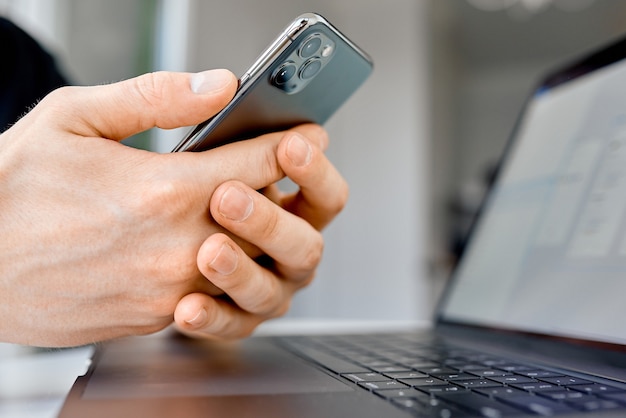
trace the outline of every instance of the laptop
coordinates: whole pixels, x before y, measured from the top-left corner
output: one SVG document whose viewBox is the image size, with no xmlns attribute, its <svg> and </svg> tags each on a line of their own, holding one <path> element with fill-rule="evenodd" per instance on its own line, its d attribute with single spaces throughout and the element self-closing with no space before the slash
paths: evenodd
<svg viewBox="0 0 626 418">
<path fill-rule="evenodd" d="M 498 174 L 471 233 L 468 243 L 437 308 L 433 328 L 400 333 L 266 337 L 253 337 L 240 342 L 221 343 L 168 336 L 131 337 L 98 345 L 88 372 L 77 379 L 61 411 L 61 417 L 287 417 L 428 417 L 589 416 L 626 417 L 626 202 L 626 38 L 547 75 L 529 97 L 498 170 Z"/>
</svg>

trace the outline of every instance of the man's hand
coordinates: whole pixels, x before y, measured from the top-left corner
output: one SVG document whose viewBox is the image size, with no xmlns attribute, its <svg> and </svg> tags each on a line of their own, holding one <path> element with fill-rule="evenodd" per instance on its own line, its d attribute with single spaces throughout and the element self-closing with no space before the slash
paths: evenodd
<svg viewBox="0 0 626 418">
<path fill-rule="evenodd" d="M 316 208 L 327 208 L 310 191 L 313 186 L 303 177 L 322 175 L 315 170 L 328 167 L 326 162 L 305 165 L 300 178 L 296 171 L 290 172 L 303 191 L 283 201 L 271 186 L 272 201 L 252 192 L 272 185 L 292 169 L 284 160 L 293 133 L 275 133 L 200 153 L 156 154 L 127 147 L 116 142 L 151 127 L 171 128 L 196 124 L 212 116 L 230 100 L 237 86 L 234 75 L 222 70 L 197 74 L 155 73 L 107 86 L 62 88 L 52 93 L 10 129 L 0 136 L 0 315 L 0 340 L 32 345 L 61 346 L 82 344 L 126 335 L 151 333 L 171 324 L 177 304 L 179 312 L 201 295 L 200 307 L 209 300 L 225 304 L 223 296 L 210 300 L 207 295 L 225 292 L 230 297 L 229 310 L 265 318 L 282 313 L 294 289 L 309 281 L 322 249 L 319 234 L 298 216 L 319 228 L 334 216 L 337 208 L 315 216 Z M 312 147 L 312 157 L 324 161 L 316 145 L 324 135 L 319 127 L 300 128 L 302 139 Z M 236 221 L 237 208 L 243 204 L 236 193 L 228 193 L 234 185 L 249 195 L 254 203 L 246 219 Z M 244 230 L 243 225 L 258 226 L 273 216 L 280 228 L 282 243 L 258 229 Z M 245 335 L 251 328 L 244 320 L 239 331 L 226 327 L 203 331 L 220 336 Z M 344 180 L 334 174 L 330 176 L 339 182 L 329 200 L 340 206 L 347 193 Z M 305 240 L 315 252 L 292 259 L 283 257 L 300 244 L 297 240 Z M 264 272 L 252 259 L 260 255 L 259 248 L 276 259 Z M 215 273 L 231 259 L 233 268 L 228 274 Z M 264 287 L 263 283 L 275 282 L 270 292 L 252 295 Z M 219 250 L 223 243 L 229 246 L 231 253 Z"/>
<path fill-rule="evenodd" d="M 214 234 L 203 243 L 198 255 L 198 267 L 206 278 L 225 292 L 229 299 L 214 298 L 202 293 L 194 293 L 183 298 L 177 307 L 175 317 L 178 328 L 189 335 L 231 338 L 247 336 L 260 323 L 267 319 L 283 315 L 288 309 L 293 294 L 312 280 L 322 256 L 323 240 L 319 230 L 334 218 L 345 205 L 348 193 L 347 184 L 324 155 L 322 150 L 329 143 L 325 133 L 319 126 L 305 125 L 285 134 L 278 147 L 276 156 L 280 167 L 290 179 L 301 187 L 297 193 L 283 196 L 274 185 L 265 190 L 266 197 L 241 181 L 230 181 L 219 186 L 211 199 L 210 210 L 213 218 L 228 231 L 256 246 L 266 255 L 258 259 L 252 258 L 225 234 Z"/>
</svg>

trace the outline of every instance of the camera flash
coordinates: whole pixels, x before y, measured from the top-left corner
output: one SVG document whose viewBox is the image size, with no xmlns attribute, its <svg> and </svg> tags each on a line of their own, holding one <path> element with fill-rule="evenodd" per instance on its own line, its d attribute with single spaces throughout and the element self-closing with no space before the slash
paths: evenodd
<svg viewBox="0 0 626 418">
<path fill-rule="evenodd" d="M 325 58 L 329 57 L 332 53 L 333 51 L 333 46 L 331 45 L 326 45 L 322 48 L 321 55 L 321 56 Z"/>
</svg>

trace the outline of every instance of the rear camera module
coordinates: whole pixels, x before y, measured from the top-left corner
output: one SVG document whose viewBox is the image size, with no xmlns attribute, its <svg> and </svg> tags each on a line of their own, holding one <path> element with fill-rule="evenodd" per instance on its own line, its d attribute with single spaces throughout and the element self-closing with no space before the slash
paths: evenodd
<svg viewBox="0 0 626 418">
<path fill-rule="evenodd" d="M 336 44 L 328 34 L 319 31 L 315 31 L 305 36 L 303 41 L 296 41 L 288 50 L 285 54 L 281 63 L 273 70 L 269 79 L 270 83 L 287 94 L 295 94 L 303 90 L 309 83 L 313 81 L 316 77 L 332 59 L 335 51 Z"/>
</svg>

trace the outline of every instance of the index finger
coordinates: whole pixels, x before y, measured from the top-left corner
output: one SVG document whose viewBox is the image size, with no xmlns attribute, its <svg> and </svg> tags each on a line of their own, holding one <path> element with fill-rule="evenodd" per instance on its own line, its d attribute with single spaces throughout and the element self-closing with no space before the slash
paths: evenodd
<svg viewBox="0 0 626 418">
<path fill-rule="evenodd" d="M 167 157 L 171 157 L 176 160 L 176 169 L 187 178 L 196 179 L 197 185 L 207 190 L 208 195 L 212 194 L 216 186 L 230 180 L 239 180 L 254 189 L 261 189 L 282 179 L 285 175 L 277 156 L 279 144 L 295 132 L 316 143 L 324 144 L 326 134 L 318 125 L 304 124 L 287 131 L 271 133 L 247 140 L 227 144 L 211 150 L 196 153 L 188 152 L 168 154 Z"/>
<path fill-rule="evenodd" d="M 291 133 L 291 137 L 286 137 L 279 146 L 277 155 L 281 167 L 289 178 L 300 187 L 298 192 L 287 196 L 282 199 L 282 206 L 287 210 L 307 220 L 311 225 L 320 230 L 328 224 L 345 206 L 348 196 L 348 184 L 338 171 L 326 157 L 321 149 L 311 144 L 309 138 L 301 136 L 297 133 Z M 303 161 L 302 154 L 306 148 L 308 155 Z"/>
</svg>

